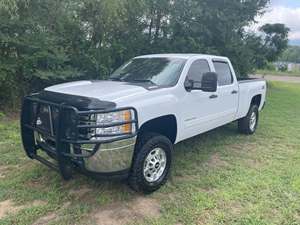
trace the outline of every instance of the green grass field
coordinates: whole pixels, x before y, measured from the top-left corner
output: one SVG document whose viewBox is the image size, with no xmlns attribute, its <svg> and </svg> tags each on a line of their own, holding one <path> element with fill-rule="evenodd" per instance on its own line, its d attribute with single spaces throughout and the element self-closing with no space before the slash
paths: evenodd
<svg viewBox="0 0 300 225">
<path fill-rule="evenodd" d="M 162 189 L 151 195 L 145 196 L 134 193 L 128 188 L 124 182 L 98 181 L 76 174 L 74 179 L 68 182 L 63 181 L 58 174 L 39 164 L 26 158 L 20 142 L 18 121 L 1 116 L 0 128 L 0 224 L 103 224 L 107 225 L 136 224 L 164 224 L 168 225 L 195 224 L 276 224 L 285 225 L 300 224 L 300 85 L 277 83 L 270 83 L 266 108 L 262 113 L 260 119 L 260 125 L 256 134 L 252 136 L 238 135 L 235 123 L 223 127 L 191 139 L 175 146 L 175 154 L 172 175 L 169 182 Z"/>
<path fill-rule="evenodd" d="M 277 76 L 275 75 L 280 76 L 293 76 L 300 77 L 300 71 L 294 71 L 290 72 L 286 71 L 286 72 L 271 70 L 258 70 L 254 73 L 262 75 L 273 75 Z"/>
</svg>

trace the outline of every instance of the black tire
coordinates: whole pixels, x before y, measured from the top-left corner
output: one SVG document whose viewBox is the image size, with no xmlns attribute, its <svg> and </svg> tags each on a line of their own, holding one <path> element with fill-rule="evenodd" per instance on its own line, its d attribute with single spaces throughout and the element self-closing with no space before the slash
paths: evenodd
<svg viewBox="0 0 300 225">
<path fill-rule="evenodd" d="M 165 184 L 169 176 L 172 159 L 173 149 L 173 145 L 170 140 L 166 137 L 159 134 L 153 133 L 143 133 L 138 139 L 135 150 L 131 171 L 128 180 L 129 184 L 131 188 L 138 192 L 142 192 L 147 194 L 155 191 Z M 153 182 L 147 181 L 144 175 L 144 164 L 147 157 L 155 148 L 159 148 L 163 150 L 165 154 L 166 160 L 165 168 L 162 174 L 159 179 Z"/>
<path fill-rule="evenodd" d="M 244 134 L 250 135 L 254 134 L 257 128 L 258 124 L 259 117 L 259 113 L 258 106 L 256 105 L 251 105 L 251 106 L 246 116 L 247 117 L 242 118 L 238 120 L 238 128 L 239 132 L 243 133 Z M 251 118 L 253 115 L 254 113 L 255 115 L 255 123 L 254 127 L 253 124 L 251 127 Z"/>
</svg>

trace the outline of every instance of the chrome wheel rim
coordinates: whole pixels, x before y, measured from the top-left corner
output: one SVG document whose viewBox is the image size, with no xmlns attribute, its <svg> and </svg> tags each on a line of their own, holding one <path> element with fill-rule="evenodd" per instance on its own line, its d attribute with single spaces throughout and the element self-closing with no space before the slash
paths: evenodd
<svg viewBox="0 0 300 225">
<path fill-rule="evenodd" d="M 151 150 L 147 156 L 144 163 L 144 167 L 143 171 L 144 177 L 145 178 L 147 182 L 154 182 L 160 179 L 164 172 L 166 168 L 166 155 L 165 151 L 161 148 L 156 148 L 152 150 Z"/>
<path fill-rule="evenodd" d="M 254 112 L 253 111 L 250 117 L 250 130 L 253 131 L 255 130 L 257 119 L 256 113 Z"/>
</svg>

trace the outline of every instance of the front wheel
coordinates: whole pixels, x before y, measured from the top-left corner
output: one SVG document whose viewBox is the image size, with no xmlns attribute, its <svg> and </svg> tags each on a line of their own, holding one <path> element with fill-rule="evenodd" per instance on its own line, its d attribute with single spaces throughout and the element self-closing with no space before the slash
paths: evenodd
<svg viewBox="0 0 300 225">
<path fill-rule="evenodd" d="M 172 159 L 173 145 L 167 137 L 158 134 L 152 133 L 147 133 L 149 134 L 144 134 L 140 137 L 136 146 L 133 164 L 129 178 L 129 184 L 134 190 L 139 191 L 146 193 L 150 193 L 160 188 L 167 180 L 168 176 L 170 172 L 171 163 Z"/>
<path fill-rule="evenodd" d="M 246 116 L 238 121 L 238 128 L 241 133 L 247 134 L 249 135 L 254 134 L 257 128 L 259 116 L 259 112 L 258 107 L 257 105 L 251 105 L 251 106 Z"/>
</svg>

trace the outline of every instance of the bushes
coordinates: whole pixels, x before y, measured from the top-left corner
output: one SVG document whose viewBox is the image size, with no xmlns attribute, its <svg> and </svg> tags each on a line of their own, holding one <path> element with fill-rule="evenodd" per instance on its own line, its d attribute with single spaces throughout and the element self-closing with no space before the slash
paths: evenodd
<svg viewBox="0 0 300 225">
<path fill-rule="evenodd" d="M 102 79 L 107 77 L 111 71 L 133 56 L 144 54 L 168 52 L 189 53 L 207 53 L 225 55 L 231 58 L 240 75 L 244 76 L 255 67 L 258 61 L 265 61 L 264 55 L 257 52 L 263 49 L 265 39 L 245 32 L 243 28 L 253 21 L 256 15 L 261 12 L 269 0 L 240 1 L 224 0 L 211 1 L 207 0 L 178 0 L 174 1 L 166 0 L 27 0 L 0 0 L 0 104 L 12 107 L 15 106 L 18 99 L 25 94 L 55 83 L 80 79 Z"/>
</svg>

